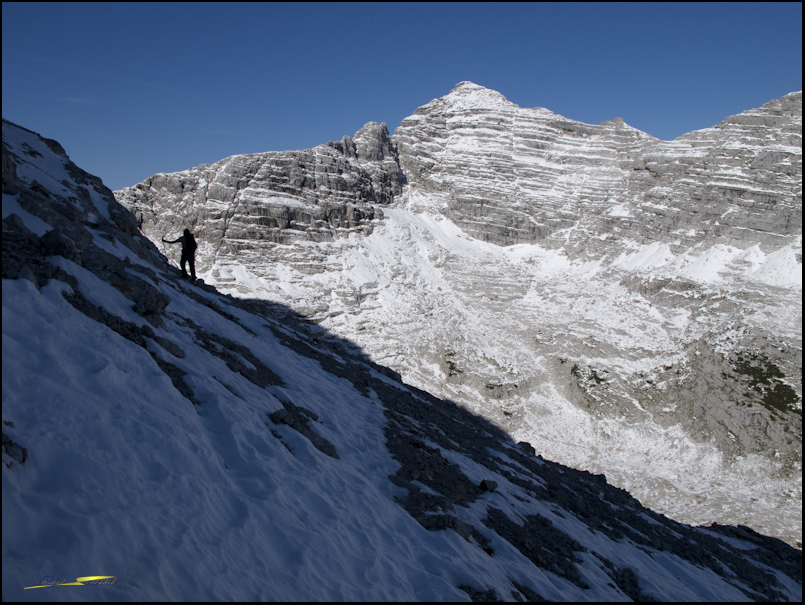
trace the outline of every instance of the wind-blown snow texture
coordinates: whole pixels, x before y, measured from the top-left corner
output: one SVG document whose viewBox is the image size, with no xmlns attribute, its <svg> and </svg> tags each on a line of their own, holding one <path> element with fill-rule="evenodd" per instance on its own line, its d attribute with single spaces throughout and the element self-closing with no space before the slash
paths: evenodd
<svg viewBox="0 0 805 605">
<path fill-rule="evenodd" d="M 3 600 L 490 600 L 606 600 L 645 599 L 692 600 L 801 599 L 801 553 L 777 539 L 764 537 L 747 528 L 685 526 L 644 508 L 626 492 L 608 485 L 604 478 L 547 461 L 526 444 L 518 444 L 491 423 L 454 404 L 402 383 L 395 373 L 371 362 L 358 348 L 277 304 L 228 297 L 208 286 L 188 284 L 137 228 L 135 220 L 100 182 L 74 166 L 57 143 L 3 121 Z M 47 585 L 97 575 L 115 577 L 111 585 Z"/>
<path fill-rule="evenodd" d="M 801 92 L 791 94 L 671 142 L 660 141 L 615 119 L 596 126 L 575 122 L 541 108 L 519 108 L 494 91 L 464 81 L 448 94 L 416 110 L 391 136 L 384 125 L 369 123 L 354 136 L 308 150 L 236 156 L 178 173 L 158 175 L 115 194 L 162 251 L 178 260 L 178 251 L 159 242 L 189 226 L 200 240 L 199 267 L 204 280 L 232 295 L 280 302 L 362 348 L 374 361 L 398 371 L 406 382 L 464 405 L 558 462 L 605 475 L 652 508 L 686 523 L 740 523 L 800 545 L 802 533 L 801 427 L 802 303 Z"/>
</svg>

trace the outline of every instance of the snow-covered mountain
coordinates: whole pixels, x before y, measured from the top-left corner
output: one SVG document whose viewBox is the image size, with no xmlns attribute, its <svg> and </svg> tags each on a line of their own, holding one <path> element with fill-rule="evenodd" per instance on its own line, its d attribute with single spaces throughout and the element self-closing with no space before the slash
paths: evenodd
<svg viewBox="0 0 805 605">
<path fill-rule="evenodd" d="M 573 121 L 541 108 L 521 109 L 496 92 L 464 81 L 449 94 L 416 110 L 391 136 L 385 125 L 369 123 L 354 136 L 308 150 L 236 156 L 178 173 L 159 175 L 115 194 L 161 251 L 178 260 L 178 251 L 158 241 L 189 226 L 200 241 L 199 264 L 205 281 L 230 294 L 279 302 L 362 348 L 372 360 L 398 371 L 407 383 L 462 404 L 554 461 L 605 475 L 653 508 L 687 523 L 741 523 L 801 545 L 802 258 L 801 93 L 794 93 L 673 141 L 660 141 L 615 119 L 596 126 Z"/>
<path fill-rule="evenodd" d="M 3 121 L 3 600 L 556 600 L 744 600 L 749 599 L 802 600 L 801 551 L 745 527 L 690 527 L 653 512 L 602 477 L 552 462 L 464 407 L 403 383 L 396 373 L 370 360 L 361 348 L 276 302 L 227 296 L 202 283 L 189 284 L 139 231 L 136 220 L 98 180 L 77 168 L 57 143 Z M 414 227 L 466 244 L 465 256 L 481 249 L 459 236 L 451 224 L 392 210 Z"/>
</svg>

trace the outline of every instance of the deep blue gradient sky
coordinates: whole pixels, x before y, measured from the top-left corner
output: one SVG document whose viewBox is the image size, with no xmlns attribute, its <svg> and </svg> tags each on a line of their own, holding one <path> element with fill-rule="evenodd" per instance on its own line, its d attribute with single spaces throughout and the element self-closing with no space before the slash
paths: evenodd
<svg viewBox="0 0 805 605">
<path fill-rule="evenodd" d="M 633 126 L 662 139 L 672 139 L 802 88 L 802 5 L 798 3 L 287 3 L 2 3 L 3 117 L 60 142 L 77 165 L 101 178 L 112 190 L 134 184 L 158 172 L 178 171 L 240 153 L 307 148 L 356 133 L 367 121 L 386 122 L 392 131 L 418 107 L 449 92 L 457 82 L 468 80 L 498 91 L 521 107 L 541 106 L 570 118 L 593 124 L 619 116 Z"/>
</svg>

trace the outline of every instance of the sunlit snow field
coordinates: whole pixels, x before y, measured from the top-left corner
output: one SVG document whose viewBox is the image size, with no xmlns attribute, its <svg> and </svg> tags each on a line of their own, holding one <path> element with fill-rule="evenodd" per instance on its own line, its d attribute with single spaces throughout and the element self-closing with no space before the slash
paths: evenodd
<svg viewBox="0 0 805 605">
<path fill-rule="evenodd" d="M 562 251 L 534 245 L 495 246 L 472 238 L 443 216 L 428 211 L 428 200 L 417 193 L 405 208 L 384 209 L 385 218 L 368 237 L 355 235 L 330 243 L 301 242 L 277 248 L 270 261 L 257 265 L 250 259 L 214 263 L 201 275 L 227 294 L 278 301 L 316 319 L 326 328 L 362 346 L 373 359 L 400 372 L 407 382 L 463 403 L 476 412 L 497 421 L 517 439 L 533 443 L 548 459 L 607 475 L 609 480 L 633 493 L 645 504 L 683 522 L 759 523 L 767 531 L 801 537 L 801 477 L 781 476 L 781 465 L 759 454 L 727 461 L 716 443 L 693 439 L 681 427 L 593 416 L 570 403 L 550 369 L 551 357 L 568 356 L 590 365 L 603 365 L 625 380 L 641 372 L 648 374 L 665 365 L 685 363 L 681 345 L 714 330 L 729 334 L 730 317 L 656 305 L 623 287 L 613 275 L 682 280 L 698 285 L 704 293 L 773 288 L 780 298 L 774 313 L 764 306 L 745 303 L 741 320 L 793 339 L 801 339 L 801 308 L 794 302 L 802 297 L 801 239 L 767 255 L 757 245 L 745 250 L 721 244 L 674 253 L 668 244 L 632 245 L 612 257 L 593 261 L 570 260 Z M 531 384 L 528 395 L 521 397 L 515 416 L 502 417 L 500 402 L 485 399 L 482 386 L 446 380 L 444 367 L 433 361 L 452 347 L 474 363 L 473 370 L 488 368 L 485 378 L 496 375 Z M 299 255 L 320 259 L 324 272 L 298 272 L 292 259 Z M 571 339 L 591 345 L 579 350 L 561 348 Z M 636 400 L 634 410 L 644 413 Z"/>
</svg>

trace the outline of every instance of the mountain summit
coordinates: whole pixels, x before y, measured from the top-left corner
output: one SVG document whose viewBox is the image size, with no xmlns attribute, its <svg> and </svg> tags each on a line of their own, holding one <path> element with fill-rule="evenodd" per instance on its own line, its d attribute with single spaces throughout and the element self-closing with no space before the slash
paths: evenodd
<svg viewBox="0 0 805 605">
<path fill-rule="evenodd" d="M 497 107 L 504 108 L 517 107 L 498 92 L 473 83 L 469 81 L 464 81 L 457 84 L 448 95 L 437 99 L 417 110 L 417 112 L 424 112 L 435 107 L 448 108 L 452 110 L 479 108 L 487 110 Z"/>
</svg>

